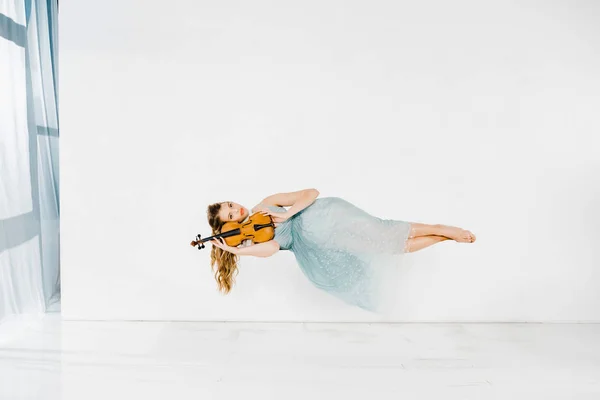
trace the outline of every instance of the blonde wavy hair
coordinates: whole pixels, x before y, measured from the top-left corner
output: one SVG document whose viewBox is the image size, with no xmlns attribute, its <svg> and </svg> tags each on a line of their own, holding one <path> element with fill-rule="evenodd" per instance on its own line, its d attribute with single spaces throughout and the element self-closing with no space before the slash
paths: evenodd
<svg viewBox="0 0 600 400">
<path fill-rule="evenodd" d="M 213 271 L 219 292 L 226 294 L 230 292 L 235 282 L 235 278 L 239 272 L 237 263 L 239 259 L 239 256 L 215 246 L 211 246 L 211 260 L 210 264 Z M 216 235 L 220 233 L 224 222 L 220 220 L 219 213 L 221 207 L 224 202 L 217 202 L 209 205 L 207 209 L 207 216 L 208 222 L 212 230 L 212 234 Z"/>
</svg>

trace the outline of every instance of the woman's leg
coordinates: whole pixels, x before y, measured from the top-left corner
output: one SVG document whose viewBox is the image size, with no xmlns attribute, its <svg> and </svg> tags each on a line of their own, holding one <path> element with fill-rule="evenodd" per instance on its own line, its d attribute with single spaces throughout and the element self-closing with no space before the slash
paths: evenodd
<svg viewBox="0 0 600 400">
<path fill-rule="evenodd" d="M 447 237 L 430 235 L 432 236 L 423 236 L 407 239 L 404 251 L 407 253 L 415 252 L 442 241 L 451 240 Z"/>
<path fill-rule="evenodd" d="M 461 228 L 439 224 L 434 225 L 411 222 L 409 238 L 417 238 L 423 236 L 432 236 L 430 235 L 442 236 L 460 242 L 473 243 L 476 239 L 475 235 L 469 231 Z"/>
</svg>

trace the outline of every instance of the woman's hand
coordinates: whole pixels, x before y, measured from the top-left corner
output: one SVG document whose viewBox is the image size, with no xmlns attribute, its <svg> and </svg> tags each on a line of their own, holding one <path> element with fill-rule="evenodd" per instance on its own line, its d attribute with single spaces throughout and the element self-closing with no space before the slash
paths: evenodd
<svg viewBox="0 0 600 400">
<path fill-rule="evenodd" d="M 256 212 L 260 212 L 264 215 L 270 215 L 275 223 L 280 223 L 284 222 L 290 218 L 291 214 L 287 211 L 282 213 L 270 211 L 268 208 L 264 207 L 258 207 L 257 209 L 256 207 Z"/>
<path fill-rule="evenodd" d="M 224 239 L 220 238 L 216 238 L 218 239 L 211 239 L 210 242 L 213 246 L 219 247 L 225 251 L 235 254 L 237 254 L 238 249 L 239 248 L 230 246 L 225 243 Z"/>
</svg>

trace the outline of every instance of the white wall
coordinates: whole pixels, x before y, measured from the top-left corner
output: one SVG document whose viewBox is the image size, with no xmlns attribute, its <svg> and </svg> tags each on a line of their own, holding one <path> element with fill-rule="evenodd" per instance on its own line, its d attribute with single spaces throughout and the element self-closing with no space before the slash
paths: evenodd
<svg viewBox="0 0 600 400">
<path fill-rule="evenodd" d="M 270 259 L 242 257 L 237 285 L 229 296 L 219 295 L 209 265 L 210 245 L 200 252 L 188 244 L 197 234 L 210 235 L 205 213 L 207 204 L 230 199 L 251 207 L 268 194 L 317 187 L 323 196 L 340 196 L 381 217 L 462 226 L 478 235 L 476 244 L 443 243 L 408 256 L 410 263 L 400 272 L 397 321 L 600 321 L 600 266 L 598 252 L 600 144 L 598 111 L 600 107 L 600 35 L 597 4 L 533 2 L 485 4 L 476 1 L 438 2 L 220 2 L 181 0 L 162 2 L 108 0 L 104 2 L 60 2 L 62 241 L 63 315 L 69 319 L 234 320 L 370 320 L 370 315 L 314 288 L 302 274 L 290 252 L 280 252 Z"/>
</svg>

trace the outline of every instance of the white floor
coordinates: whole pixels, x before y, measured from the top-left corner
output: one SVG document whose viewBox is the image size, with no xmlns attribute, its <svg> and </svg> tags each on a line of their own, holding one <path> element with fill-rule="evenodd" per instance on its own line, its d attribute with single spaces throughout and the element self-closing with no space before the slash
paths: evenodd
<svg viewBox="0 0 600 400">
<path fill-rule="evenodd" d="M 40 318 L 16 317 L 0 323 L 0 399 L 145 399 L 312 399 L 545 399 L 600 399 L 600 324 L 390 324 L 126 322 L 82 322 L 64 321 L 56 314 Z"/>
</svg>

